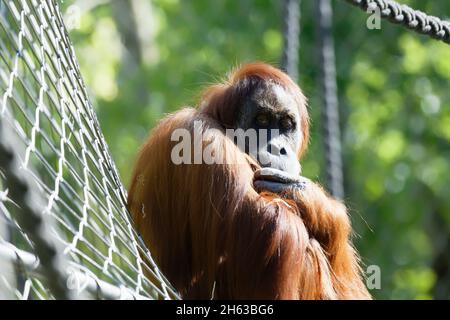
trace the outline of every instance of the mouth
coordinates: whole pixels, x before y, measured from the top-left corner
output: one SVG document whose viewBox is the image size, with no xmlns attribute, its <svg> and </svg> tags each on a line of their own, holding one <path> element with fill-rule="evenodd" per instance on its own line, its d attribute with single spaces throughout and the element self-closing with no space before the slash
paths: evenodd
<svg viewBox="0 0 450 320">
<path fill-rule="evenodd" d="M 257 181 L 266 181 L 280 183 L 288 184 L 298 182 L 297 180 L 280 170 L 271 168 L 263 168 L 255 172 L 254 180 Z"/>
</svg>

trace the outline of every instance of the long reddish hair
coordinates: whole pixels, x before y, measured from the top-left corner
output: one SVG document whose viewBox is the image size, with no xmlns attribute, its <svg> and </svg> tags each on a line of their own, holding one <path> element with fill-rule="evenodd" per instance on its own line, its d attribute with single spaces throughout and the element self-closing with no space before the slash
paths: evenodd
<svg viewBox="0 0 450 320">
<path fill-rule="evenodd" d="M 310 181 L 306 189 L 294 191 L 289 198 L 270 193 L 257 193 L 252 184 L 254 171 L 260 167 L 254 160 L 240 150 L 223 132 L 225 126 L 231 124 L 240 100 L 248 91 L 246 79 L 261 81 L 274 81 L 289 89 L 298 101 L 299 109 L 302 118 L 304 137 L 308 137 L 308 121 L 305 99 L 298 86 L 282 72 L 270 66 L 259 63 L 247 65 L 231 74 L 227 82 L 207 89 L 199 109 L 185 108 L 164 118 L 153 130 L 150 136 L 140 150 L 134 170 L 129 191 L 128 204 L 135 225 L 162 271 L 185 298 L 264 299 L 369 299 L 370 295 L 364 285 L 358 257 L 350 241 L 351 228 L 345 206 L 331 197 L 318 185 Z M 227 164 L 174 164 L 171 158 L 171 151 L 178 142 L 172 141 L 171 136 L 175 129 L 186 129 L 193 137 L 195 129 L 203 135 L 203 146 L 226 153 Z M 202 126 L 196 129 L 194 122 L 201 120 Z"/>
</svg>

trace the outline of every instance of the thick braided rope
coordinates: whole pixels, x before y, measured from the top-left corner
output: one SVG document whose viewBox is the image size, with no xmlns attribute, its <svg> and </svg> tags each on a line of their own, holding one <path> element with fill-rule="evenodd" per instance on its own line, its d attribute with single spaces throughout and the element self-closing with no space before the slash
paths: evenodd
<svg viewBox="0 0 450 320">
<path fill-rule="evenodd" d="M 341 150 L 341 134 L 339 124 L 339 110 L 336 77 L 334 43 L 332 33 L 332 9 L 330 0 L 316 0 L 318 15 L 318 27 L 321 74 L 321 94 L 323 101 L 322 113 L 325 149 L 327 182 L 328 187 L 332 195 L 340 199 L 344 198 L 343 174 Z"/>
<path fill-rule="evenodd" d="M 379 9 L 382 17 L 396 24 L 402 25 L 409 29 L 428 36 L 442 41 L 450 45 L 450 22 L 442 20 L 438 17 L 432 16 L 403 4 L 400 4 L 391 0 L 345 0 L 345 1 L 366 11 L 369 9 L 374 10 Z"/>
<path fill-rule="evenodd" d="M 299 46 L 300 24 L 300 0 L 283 0 L 283 16 L 284 20 L 283 33 L 283 39 L 284 43 L 283 48 L 282 63 L 282 68 L 294 81 L 298 81 Z"/>
</svg>

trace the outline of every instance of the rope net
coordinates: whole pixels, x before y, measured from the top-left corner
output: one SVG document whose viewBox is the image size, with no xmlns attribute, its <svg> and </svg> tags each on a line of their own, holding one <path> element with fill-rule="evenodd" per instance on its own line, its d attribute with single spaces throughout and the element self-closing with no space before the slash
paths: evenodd
<svg viewBox="0 0 450 320">
<path fill-rule="evenodd" d="M 106 298 L 169 299 L 179 297 L 156 266 L 149 252 L 132 226 L 126 206 L 126 195 L 104 139 L 81 77 L 79 68 L 57 4 L 55 0 L 0 0 L 0 238 L 0 298 L 36 299 L 63 298 Z"/>
</svg>

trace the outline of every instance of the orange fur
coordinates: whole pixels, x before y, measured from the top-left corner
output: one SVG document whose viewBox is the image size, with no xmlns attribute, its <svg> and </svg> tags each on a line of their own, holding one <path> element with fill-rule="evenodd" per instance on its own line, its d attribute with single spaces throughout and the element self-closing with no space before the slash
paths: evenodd
<svg viewBox="0 0 450 320">
<path fill-rule="evenodd" d="M 245 66 L 233 73 L 226 83 L 212 87 L 205 94 L 200 109 L 186 108 L 167 117 L 158 124 L 140 151 L 134 171 L 128 199 L 128 203 L 135 225 L 162 270 L 184 298 L 253 299 L 369 299 L 370 295 L 364 286 L 358 262 L 358 257 L 349 240 L 351 229 L 345 206 L 327 195 L 321 187 L 310 181 L 305 191 L 294 191 L 290 194 L 277 195 L 269 193 L 257 194 L 252 185 L 254 170 L 259 167 L 255 161 L 236 147 L 224 134 L 224 128 L 230 125 L 240 99 L 246 90 L 239 84 L 241 80 L 251 77 L 258 77 L 266 81 L 274 81 L 289 90 L 298 101 L 304 139 L 299 155 L 306 149 L 308 134 L 308 119 L 305 100 L 299 88 L 287 75 L 268 65 L 258 63 Z M 227 164 L 173 164 L 170 157 L 172 148 L 176 143 L 170 140 L 173 129 L 184 128 L 193 134 L 195 120 L 202 120 L 204 124 L 201 131 L 206 135 L 204 145 L 212 144 L 213 149 L 226 154 Z M 218 129 L 215 133 L 211 134 L 210 128 Z"/>
</svg>

